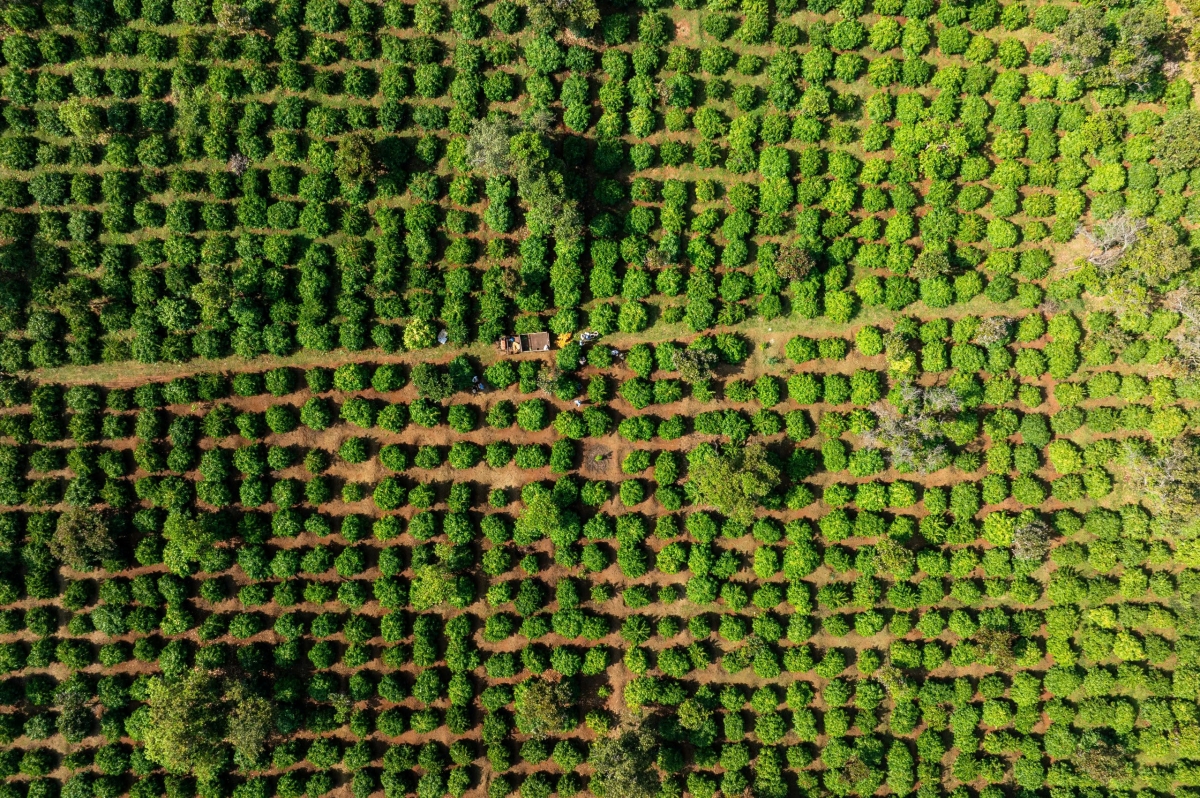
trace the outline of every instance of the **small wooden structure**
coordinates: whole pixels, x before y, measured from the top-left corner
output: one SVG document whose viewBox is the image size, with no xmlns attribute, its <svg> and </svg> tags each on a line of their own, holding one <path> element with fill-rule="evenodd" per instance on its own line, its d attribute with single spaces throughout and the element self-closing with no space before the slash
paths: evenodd
<svg viewBox="0 0 1200 798">
<path fill-rule="evenodd" d="M 513 336 L 502 336 L 498 342 L 498 349 L 502 354 L 513 355 L 528 352 L 550 351 L 550 336 L 548 332 L 538 332 L 536 333 L 524 334 Z"/>
</svg>

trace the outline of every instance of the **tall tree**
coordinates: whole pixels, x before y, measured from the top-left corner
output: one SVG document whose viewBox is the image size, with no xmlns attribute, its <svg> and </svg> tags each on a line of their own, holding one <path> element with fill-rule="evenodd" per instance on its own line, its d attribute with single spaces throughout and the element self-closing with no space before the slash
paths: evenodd
<svg viewBox="0 0 1200 798">
<path fill-rule="evenodd" d="M 721 359 L 716 351 L 688 347 L 674 353 L 674 366 L 679 373 L 681 379 L 689 384 L 695 384 L 710 378 Z"/>
<path fill-rule="evenodd" d="M 91 733 L 94 720 L 94 712 L 88 704 L 92 696 L 90 688 L 82 679 L 81 674 L 76 674 L 61 684 L 55 693 L 55 701 L 60 712 L 56 720 L 56 727 L 68 743 L 76 744 L 82 742 Z"/>
<path fill-rule="evenodd" d="M 342 138 L 338 145 L 335 158 L 335 168 L 338 178 L 344 183 L 360 183 L 376 176 L 378 172 L 374 154 L 374 142 L 372 136 L 364 131 L 355 131 Z"/>
<path fill-rule="evenodd" d="M 553 682 L 540 678 L 534 678 L 518 686 L 515 695 L 515 719 L 518 729 L 523 733 L 541 739 L 562 729 L 565 721 L 569 718 L 572 696 L 569 685 L 563 682 Z"/>
<path fill-rule="evenodd" d="M 1168 30 L 1165 13 L 1161 5 L 1147 3 L 1133 6 L 1116 19 L 1116 24 L 1112 25 L 1106 9 L 1099 6 L 1084 5 L 1071 11 L 1064 24 L 1057 29 L 1056 53 L 1071 74 L 1087 78 L 1093 86 L 1132 86 L 1141 90 L 1160 71 L 1164 60 L 1159 47 Z"/>
<path fill-rule="evenodd" d="M 541 537 L 553 537 L 556 531 L 563 525 L 564 511 L 552 492 L 541 485 L 530 486 L 522 492 L 526 507 L 515 522 L 519 538 L 535 540 Z"/>
<path fill-rule="evenodd" d="M 600 738 L 592 744 L 589 761 L 595 771 L 591 781 L 592 791 L 600 798 L 652 798 L 658 794 L 660 780 L 654 769 L 654 752 L 657 742 L 653 734 L 643 726 L 619 730 L 615 736 Z"/>
<path fill-rule="evenodd" d="M 498 118 L 488 118 L 475 122 L 467 139 L 466 158 L 471 167 L 488 175 L 507 174 L 511 166 L 509 155 L 511 140 L 510 124 L 507 120 Z"/>
<path fill-rule="evenodd" d="M 51 553 L 69 567 L 78 571 L 90 571 L 102 565 L 104 561 L 116 557 L 118 549 L 106 516 L 101 512 L 80 508 L 70 508 L 60 515 L 49 543 Z"/>
<path fill-rule="evenodd" d="M 191 564 L 197 561 L 203 553 L 216 542 L 215 517 L 209 513 L 185 511 L 171 511 L 164 524 L 163 537 L 168 541 L 164 551 L 164 562 L 171 571 L 182 576 L 191 574 Z"/>
<path fill-rule="evenodd" d="M 536 130 L 526 129 L 511 138 L 509 158 L 515 169 L 518 187 L 518 195 L 526 204 L 526 223 L 534 234 L 552 235 L 560 241 L 577 239 L 582 233 L 583 218 L 577 201 L 567 198 L 562 163 L 552 156 L 544 136 Z"/>
<path fill-rule="evenodd" d="M 1156 142 L 1156 153 L 1160 163 L 1173 171 L 1188 170 L 1200 165 L 1200 112 L 1189 109 L 1168 114 L 1158 134 Z"/>
<path fill-rule="evenodd" d="M 426 611 L 438 606 L 445 601 L 449 592 L 451 585 L 452 576 L 443 564 L 434 562 L 415 567 L 409 590 L 410 600 L 413 607 L 419 611 Z"/>
<path fill-rule="evenodd" d="M 877 406 L 878 426 L 863 435 L 864 443 L 887 451 L 894 466 L 902 467 L 923 473 L 930 473 L 944 467 L 951 457 L 943 425 L 953 419 L 961 408 L 961 400 L 951 389 L 939 387 L 925 388 L 910 380 L 899 383 L 890 395 L 889 403 Z"/>
<path fill-rule="evenodd" d="M 227 749 L 222 745 L 229 727 L 228 709 L 221 680 L 215 675 L 200 669 L 189 670 L 180 680 L 169 683 L 160 678 L 151 679 L 148 691 L 149 723 L 145 733 L 145 752 L 147 757 L 173 774 L 191 774 L 202 780 L 215 779 L 227 765 Z"/>
<path fill-rule="evenodd" d="M 1107 54 L 1110 43 L 1104 9 L 1098 6 L 1082 6 L 1071 11 L 1066 20 L 1056 31 L 1057 41 L 1055 52 L 1070 72 L 1077 75 L 1085 74 L 1102 63 Z"/>
<path fill-rule="evenodd" d="M 1085 234 L 1098 249 L 1088 260 L 1105 283 L 1108 302 L 1120 315 L 1151 313 L 1161 305 L 1164 298 L 1161 292 L 1179 285 L 1182 277 L 1193 268 L 1193 255 L 1178 226 L 1157 220 L 1143 221 L 1121 213 L 1111 220 L 1096 226 L 1094 232 Z"/>
<path fill-rule="evenodd" d="M 1137 279 L 1149 287 L 1157 289 L 1192 266 L 1191 250 L 1183 240 L 1178 228 L 1174 225 L 1152 220 L 1148 227 L 1122 259 L 1121 265 L 1132 279 Z"/>
<path fill-rule="evenodd" d="M 1139 496 L 1154 514 L 1164 531 L 1177 537 L 1191 539 L 1200 534 L 1200 442 L 1194 435 L 1185 436 L 1157 443 L 1128 439 L 1120 463 L 1124 479 L 1132 495 Z"/>
<path fill-rule="evenodd" d="M 274 729 L 274 705 L 270 700 L 249 691 L 243 682 L 232 682 L 224 696 L 229 705 L 228 742 L 233 746 L 235 760 L 241 768 L 254 768 L 261 765 L 266 748 L 266 743 Z"/>
<path fill-rule="evenodd" d="M 583 216 L 577 201 L 568 197 L 565 187 L 564 166 L 560 159 L 553 157 L 544 135 L 544 123 L 541 115 L 533 115 L 518 125 L 502 119 L 489 119 L 476 122 L 467 141 L 466 157 L 472 168 L 490 175 L 506 174 L 516 178 L 519 196 L 526 206 L 526 223 L 535 235 L 552 235 L 561 241 L 578 239 L 583 229 Z"/>
<path fill-rule="evenodd" d="M 89 144 L 93 143 L 104 129 L 104 124 L 101 117 L 101 107 L 84 103 L 77 96 L 73 96 L 59 107 L 58 114 L 61 121 L 82 143 Z"/>
<path fill-rule="evenodd" d="M 1174 338 L 1178 351 L 1174 361 L 1191 373 L 1200 373 L 1200 290 L 1186 283 L 1168 295 L 1165 304 L 1169 309 L 1179 313 L 1182 321 L 1179 332 Z"/>
<path fill-rule="evenodd" d="M 578 29 L 585 30 L 592 28 L 601 22 L 601 16 L 595 0 L 530 0 L 527 5 L 532 26 L 538 30 L 567 26 Z"/>
<path fill-rule="evenodd" d="M 1109 55 L 1108 68 L 1113 82 L 1118 85 L 1131 85 L 1139 89 L 1143 89 L 1155 75 L 1160 73 L 1164 58 L 1159 48 L 1168 31 L 1167 17 L 1164 7 L 1157 3 L 1142 3 L 1133 5 L 1118 18 L 1117 25 L 1118 40 Z"/>
<path fill-rule="evenodd" d="M 760 444 L 751 444 L 743 447 L 730 446 L 721 451 L 711 447 L 698 447 L 689 454 L 689 480 L 701 503 L 712 505 L 725 515 L 745 524 L 753 523 L 762 500 L 780 483 L 781 475 L 780 469 L 770 461 L 766 448 Z"/>
</svg>

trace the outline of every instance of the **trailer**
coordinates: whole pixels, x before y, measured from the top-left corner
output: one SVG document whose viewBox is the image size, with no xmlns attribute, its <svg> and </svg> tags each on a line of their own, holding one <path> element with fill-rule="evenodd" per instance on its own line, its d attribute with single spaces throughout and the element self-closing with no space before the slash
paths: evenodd
<svg viewBox="0 0 1200 798">
<path fill-rule="evenodd" d="M 513 355 L 529 352 L 550 351 L 550 336 L 548 332 L 537 332 L 533 333 L 501 337 L 498 342 L 498 349 L 502 354 Z"/>
</svg>

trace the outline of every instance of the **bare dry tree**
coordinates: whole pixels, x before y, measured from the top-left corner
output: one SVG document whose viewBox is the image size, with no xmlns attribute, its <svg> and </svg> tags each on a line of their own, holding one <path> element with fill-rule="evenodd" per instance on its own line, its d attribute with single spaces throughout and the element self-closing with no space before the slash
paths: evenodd
<svg viewBox="0 0 1200 798">
<path fill-rule="evenodd" d="M 1037 311 L 1048 317 L 1056 314 L 1061 311 L 1061 306 L 1058 301 L 1047 296 L 1037 307 Z"/>
<path fill-rule="evenodd" d="M 1113 273 L 1128 250 L 1135 245 L 1148 224 L 1146 220 L 1124 211 L 1106 221 L 1093 226 L 1090 230 L 1086 228 L 1081 228 L 1082 235 L 1093 247 L 1093 252 L 1086 260 L 1105 273 Z"/>
<path fill-rule="evenodd" d="M 1014 531 L 1011 549 L 1013 555 L 1016 559 L 1030 562 L 1043 560 L 1050 549 L 1051 529 L 1041 518 L 1034 518 L 1028 522 L 1020 525 Z"/>
<path fill-rule="evenodd" d="M 241 153 L 234 153 L 230 158 L 227 164 L 227 171 L 228 171 L 240 177 L 247 171 L 251 164 L 250 159 Z"/>
<path fill-rule="evenodd" d="M 553 112 L 543 108 L 533 108 L 522 115 L 521 120 L 525 128 L 537 132 L 545 134 L 553 130 L 557 123 L 557 118 Z"/>
<path fill-rule="evenodd" d="M 961 398 L 950 388 L 943 386 L 933 386 L 924 390 L 924 396 L 925 406 L 928 412 L 936 414 L 956 413 L 962 409 Z"/>
</svg>

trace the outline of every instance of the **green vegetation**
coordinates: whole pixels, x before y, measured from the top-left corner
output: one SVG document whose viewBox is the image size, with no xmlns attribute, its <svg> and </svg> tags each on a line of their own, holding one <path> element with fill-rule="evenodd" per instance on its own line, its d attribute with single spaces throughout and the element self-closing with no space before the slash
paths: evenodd
<svg viewBox="0 0 1200 798">
<path fill-rule="evenodd" d="M 1200 4 L 875 0 L 683 0 L 663 2 L 371 0 L 9 0 L 0 18 L 0 798 L 211 798 L 660 796 L 1192 797 L 1200 753 L 1200 295 L 1195 261 L 1200 219 L 1200 122 L 1184 52 L 1200 53 Z M 553 350 L 501 356 L 497 338 L 545 331 Z"/>
</svg>

